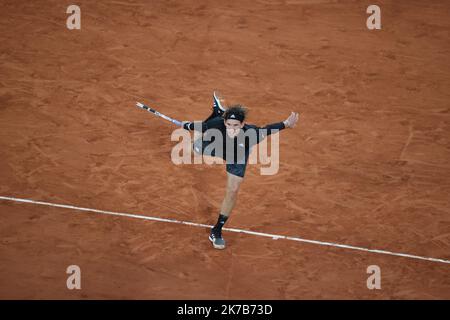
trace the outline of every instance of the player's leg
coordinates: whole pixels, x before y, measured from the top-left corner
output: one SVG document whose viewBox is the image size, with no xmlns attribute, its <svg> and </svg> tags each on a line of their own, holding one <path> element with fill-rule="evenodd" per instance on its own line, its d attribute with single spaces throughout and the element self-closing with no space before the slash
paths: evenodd
<svg viewBox="0 0 450 320">
<path fill-rule="evenodd" d="M 221 117 L 225 110 L 226 110 L 223 105 L 221 101 L 220 95 L 218 93 L 214 92 L 213 97 L 213 105 L 212 109 L 213 109 L 211 114 L 208 118 L 204 120 L 205 122 L 213 118 L 217 117 Z M 211 154 L 205 154 L 204 151 L 206 147 L 207 146 L 212 142 L 207 139 L 205 141 L 201 136 L 200 138 L 196 140 L 193 144 L 193 148 L 196 153 L 198 154 L 211 156 L 215 157 L 215 153 L 213 149 Z"/>
<path fill-rule="evenodd" d="M 204 121 L 207 121 L 213 118 L 222 116 L 226 109 L 222 102 L 223 102 L 223 100 L 220 95 L 219 93 L 215 92 L 213 94 L 213 104 L 212 111 L 211 115 Z"/>
<path fill-rule="evenodd" d="M 225 223 L 230 215 L 233 208 L 234 208 L 237 198 L 240 186 L 243 180 L 245 172 L 246 164 L 227 164 L 227 182 L 226 193 L 224 199 L 222 203 L 221 210 L 218 220 L 216 224 L 211 230 L 210 239 L 212 242 L 214 247 L 218 249 L 225 249 L 225 241 L 222 236 L 222 228 Z"/>
<path fill-rule="evenodd" d="M 239 189 L 241 184 L 243 180 L 243 177 L 242 177 L 228 173 L 227 176 L 227 183 L 226 194 L 221 207 L 221 213 L 227 217 L 231 214 L 231 212 L 235 205 L 237 198 Z"/>
</svg>

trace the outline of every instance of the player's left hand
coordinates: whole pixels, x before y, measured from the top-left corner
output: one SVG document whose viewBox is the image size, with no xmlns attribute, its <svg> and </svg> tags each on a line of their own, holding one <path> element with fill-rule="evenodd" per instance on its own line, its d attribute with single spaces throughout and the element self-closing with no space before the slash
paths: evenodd
<svg viewBox="0 0 450 320">
<path fill-rule="evenodd" d="M 284 121 L 285 127 L 290 128 L 294 128 L 298 122 L 299 114 L 295 112 L 291 112 L 290 116 Z"/>
</svg>

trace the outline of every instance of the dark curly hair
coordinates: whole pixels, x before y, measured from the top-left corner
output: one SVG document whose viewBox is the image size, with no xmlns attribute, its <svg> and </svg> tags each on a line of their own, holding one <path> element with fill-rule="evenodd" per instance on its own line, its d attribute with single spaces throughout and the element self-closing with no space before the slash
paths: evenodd
<svg viewBox="0 0 450 320">
<path fill-rule="evenodd" d="M 235 104 L 228 107 L 223 115 L 224 120 L 230 119 L 234 119 L 238 120 L 242 123 L 244 121 L 246 117 L 248 112 L 247 108 L 239 104 Z"/>
</svg>

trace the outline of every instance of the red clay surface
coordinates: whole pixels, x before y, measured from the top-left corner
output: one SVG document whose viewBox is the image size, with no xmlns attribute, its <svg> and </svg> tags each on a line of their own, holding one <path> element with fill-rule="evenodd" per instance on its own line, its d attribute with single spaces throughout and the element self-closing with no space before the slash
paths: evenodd
<svg viewBox="0 0 450 320">
<path fill-rule="evenodd" d="M 175 166 L 170 159 L 173 126 L 133 106 L 136 100 L 154 104 L 161 111 L 180 120 L 204 119 L 210 112 L 212 90 L 219 88 L 230 102 L 241 102 L 251 109 L 249 122 L 261 125 L 285 119 L 291 110 L 302 113 L 298 128 L 280 132 L 280 172 L 274 176 L 259 176 L 259 164 L 249 168 L 235 210 L 226 226 L 450 260 L 450 105 L 450 72 L 449 61 L 450 3 L 446 1 L 376 1 L 382 11 L 382 31 L 369 31 L 366 27 L 368 1 L 77 1 L 82 13 L 81 30 L 67 30 L 65 9 L 74 1 L 0 1 L 0 195 L 212 224 L 216 219 L 224 193 L 226 174 L 223 166 L 191 165 Z M 224 251 L 213 250 L 207 238 L 207 229 L 76 211 L 0 200 L 0 299 L 24 298 L 147 299 L 364 299 L 450 299 L 450 264 L 425 261 L 225 232 L 228 248 Z M 82 267 L 82 290 L 66 289 L 66 267 L 73 264 Z M 382 273 L 382 290 L 367 290 L 367 266 L 379 265 Z"/>
</svg>

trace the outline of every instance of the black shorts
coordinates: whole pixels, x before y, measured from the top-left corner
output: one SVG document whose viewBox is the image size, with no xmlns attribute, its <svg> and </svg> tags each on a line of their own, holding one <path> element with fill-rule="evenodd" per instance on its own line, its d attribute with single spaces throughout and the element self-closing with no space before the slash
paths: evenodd
<svg viewBox="0 0 450 320">
<path fill-rule="evenodd" d="M 244 177 L 247 165 L 247 161 L 244 162 L 246 163 L 227 163 L 226 166 L 226 171 L 231 174 L 237 176 L 244 178 L 242 177 Z M 214 150 L 210 153 L 209 154 L 204 152 L 204 151 L 206 147 L 210 142 L 211 141 L 202 141 L 202 138 L 200 138 L 195 141 L 194 140 L 193 148 L 196 153 L 209 156 L 215 157 Z"/>
<path fill-rule="evenodd" d="M 244 177 L 247 164 L 247 163 L 243 164 L 226 164 L 226 171 L 231 174 L 237 176 L 244 178 L 242 177 Z"/>
</svg>

